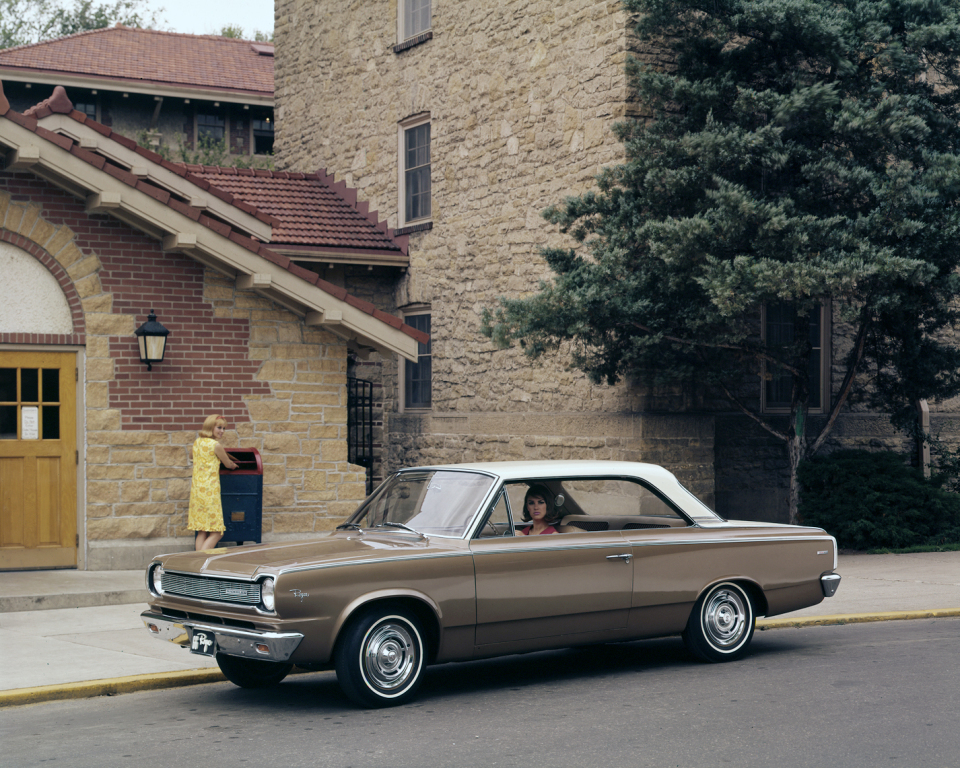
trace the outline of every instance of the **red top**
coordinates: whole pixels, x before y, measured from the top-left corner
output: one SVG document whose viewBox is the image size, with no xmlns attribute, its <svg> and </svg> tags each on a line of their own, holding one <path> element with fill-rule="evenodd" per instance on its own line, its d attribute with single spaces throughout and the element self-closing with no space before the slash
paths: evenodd
<svg viewBox="0 0 960 768">
<path fill-rule="evenodd" d="M 547 526 L 544 530 L 540 532 L 540 535 L 555 533 L 558 533 L 557 529 L 552 526 Z M 530 532 L 533 526 L 529 526 L 521 530 L 521 535 L 531 535 Z"/>
</svg>

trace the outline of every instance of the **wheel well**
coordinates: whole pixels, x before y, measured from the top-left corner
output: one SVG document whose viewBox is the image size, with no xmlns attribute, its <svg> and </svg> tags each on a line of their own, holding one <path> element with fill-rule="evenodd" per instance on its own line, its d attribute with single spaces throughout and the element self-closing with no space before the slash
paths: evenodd
<svg viewBox="0 0 960 768">
<path fill-rule="evenodd" d="M 357 617 L 371 610 L 387 611 L 402 608 L 408 610 L 419 620 L 424 632 L 423 640 L 426 647 L 426 660 L 429 664 L 435 659 L 439 648 L 440 633 L 438 619 L 431 607 L 424 602 L 413 597 L 393 596 L 371 600 L 357 607 L 344 622 L 338 632 L 334 647 L 339 643 L 345 628 L 351 624 Z"/>
<path fill-rule="evenodd" d="M 748 581 L 736 580 L 735 583 L 746 591 L 753 602 L 755 607 L 755 615 L 766 615 L 768 608 L 767 600 L 761 587 L 754 582 Z"/>
</svg>

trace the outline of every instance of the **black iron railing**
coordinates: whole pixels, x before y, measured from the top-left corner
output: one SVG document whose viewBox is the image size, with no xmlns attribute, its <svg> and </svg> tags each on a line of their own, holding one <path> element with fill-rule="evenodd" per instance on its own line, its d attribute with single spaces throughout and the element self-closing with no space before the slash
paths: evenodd
<svg viewBox="0 0 960 768">
<path fill-rule="evenodd" d="M 373 382 L 366 380 L 347 377 L 348 393 L 348 460 L 352 463 L 366 468 L 366 491 L 369 495 L 373 489 Z"/>
</svg>

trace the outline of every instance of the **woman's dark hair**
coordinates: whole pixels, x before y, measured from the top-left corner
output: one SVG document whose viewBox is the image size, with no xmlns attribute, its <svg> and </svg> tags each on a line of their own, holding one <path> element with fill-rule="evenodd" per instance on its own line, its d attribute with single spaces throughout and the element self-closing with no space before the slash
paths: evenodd
<svg viewBox="0 0 960 768">
<path fill-rule="evenodd" d="M 552 525 L 559 520 L 558 511 L 554 504 L 554 495 L 544 484 L 534 484 L 529 487 L 525 494 L 523 505 L 522 516 L 522 521 L 530 521 L 531 519 L 527 511 L 527 501 L 533 496 L 542 498 L 545 502 L 547 506 L 547 511 L 544 520 L 548 525 Z"/>
</svg>

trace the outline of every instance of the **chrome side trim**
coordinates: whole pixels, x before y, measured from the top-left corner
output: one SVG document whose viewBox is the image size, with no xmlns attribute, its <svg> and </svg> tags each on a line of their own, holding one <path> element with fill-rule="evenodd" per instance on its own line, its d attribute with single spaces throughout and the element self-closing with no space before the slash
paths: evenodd
<svg viewBox="0 0 960 768">
<path fill-rule="evenodd" d="M 141 618 L 149 632 L 154 636 L 181 646 L 189 647 L 194 630 L 198 629 L 211 632 L 215 635 L 218 649 L 227 655 L 283 662 L 288 661 L 303 639 L 304 635 L 297 633 L 282 633 L 267 631 L 246 630 L 190 620 L 175 620 L 151 611 L 147 611 L 141 614 Z M 266 651 L 258 650 L 257 645 L 266 646 Z"/>
<path fill-rule="evenodd" d="M 469 557 L 473 553 L 469 551 L 457 552 L 416 555 L 410 555 L 402 557 L 388 557 L 341 562 L 312 564 L 290 568 L 282 568 L 278 570 L 277 577 L 289 573 L 297 573 L 339 567 L 347 567 L 357 565 L 367 565 L 385 563 L 399 563 L 409 561 L 450 558 L 455 557 Z"/>
<path fill-rule="evenodd" d="M 822 589 L 824 597 L 828 598 L 834 596 L 839 586 L 842 577 L 838 574 L 830 573 L 821 576 L 820 579 Z"/>
</svg>

